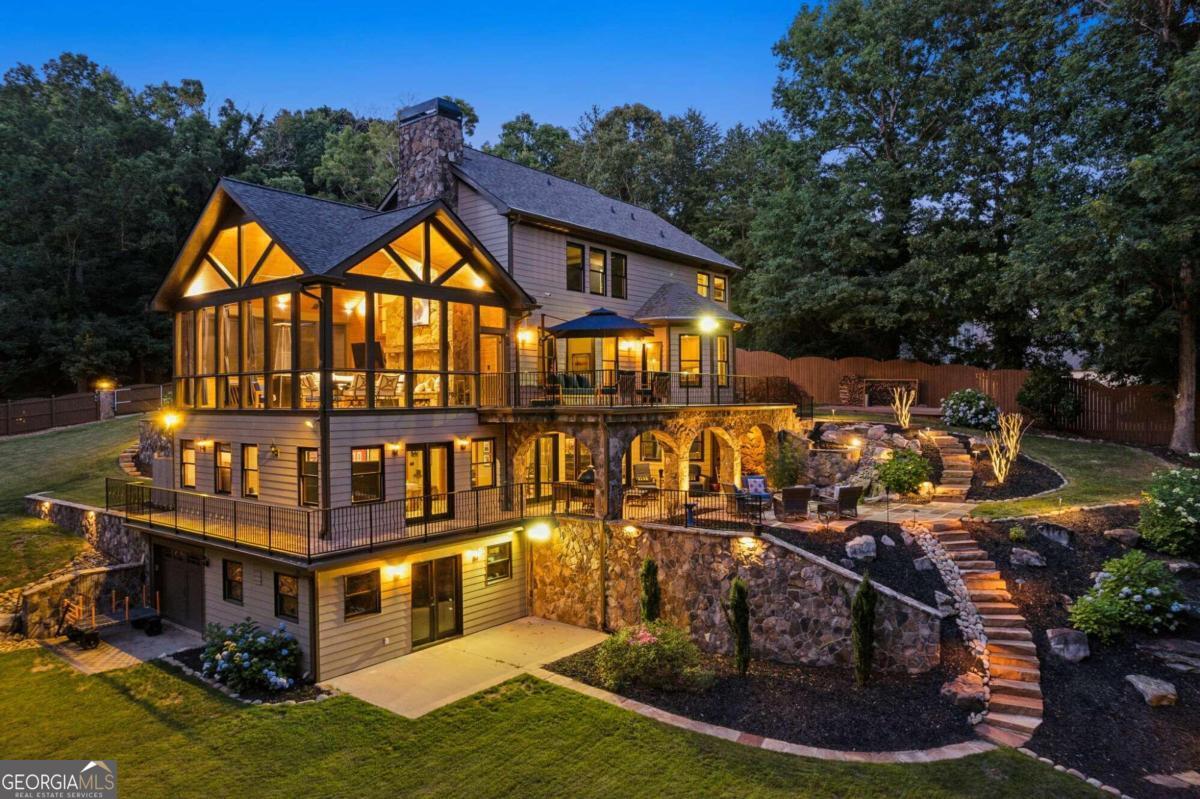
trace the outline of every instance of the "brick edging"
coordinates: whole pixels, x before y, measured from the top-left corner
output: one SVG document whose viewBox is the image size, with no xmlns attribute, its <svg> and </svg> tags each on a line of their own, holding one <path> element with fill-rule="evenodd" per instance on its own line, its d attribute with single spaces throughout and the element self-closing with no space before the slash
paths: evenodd
<svg viewBox="0 0 1200 799">
<path fill-rule="evenodd" d="M 829 749 L 787 742 L 688 718 L 572 679 L 542 668 L 532 668 L 525 671 L 539 679 L 675 727 L 752 747 L 796 756 L 829 761 L 886 764 L 928 763 L 958 759 L 995 750 L 997 745 L 979 739 L 927 749 L 880 752 L 865 752 Z"/>
</svg>

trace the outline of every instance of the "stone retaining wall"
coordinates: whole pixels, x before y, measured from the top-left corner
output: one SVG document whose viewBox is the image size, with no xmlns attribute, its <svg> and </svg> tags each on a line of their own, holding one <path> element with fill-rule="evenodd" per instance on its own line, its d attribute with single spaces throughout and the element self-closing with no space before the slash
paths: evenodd
<svg viewBox="0 0 1200 799">
<path fill-rule="evenodd" d="M 35 494 L 24 497 L 26 514 L 49 521 L 67 531 L 84 537 L 94 548 L 115 561 L 122 563 L 145 562 L 148 554 L 147 538 L 140 532 L 127 527 L 122 517 L 91 506 L 53 498 L 45 495 Z"/>
<path fill-rule="evenodd" d="M 730 634 L 720 605 L 735 575 L 747 581 L 751 602 L 752 639 L 757 656 L 781 662 L 840 667 L 851 665 L 850 602 L 860 580 L 857 574 L 768 535 L 758 538 L 729 533 L 657 525 L 635 526 L 625 523 L 562 518 L 550 541 L 533 546 L 533 613 L 550 619 L 597 628 L 616 628 L 639 620 L 640 566 L 647 556 L 658 562 L 663 618 L 688 630 L 701 648 L 713 652 L 731 652 Z M 877 667 L 883 670 L 918 673 L 939 664 L 941 612 L 880 585 L 877 615 Z"/>
<path fill-rule="evenodd" d="M 145 577 L 144 563 L 138 562 L 81 570 L 28 586 L 21 593 L 21 615 L 24 634 L 29 638 L 48 638 L 58 634 L 64 599 L 84 597 L 88 603 L 95 602 L 99 610 L 110 608 L 112 601 L 112 592 L 116 591 L 119 606 L 123 606 L 124 596 L 129 595 L 139 602 Z"/>
</svg>

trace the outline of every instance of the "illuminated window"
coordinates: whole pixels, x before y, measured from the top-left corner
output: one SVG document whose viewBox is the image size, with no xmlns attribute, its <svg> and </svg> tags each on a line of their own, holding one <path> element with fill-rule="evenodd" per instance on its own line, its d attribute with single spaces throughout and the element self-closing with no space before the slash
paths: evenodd
<svg viewBox="0 0 1200 799">
<path fill-rule="evenodd" d="M 274 577 L 275 617 L 298 622 L 299 612 L 299 581 L 296 576 L 275 572 Z"/>
<path fill-rule="evenodd" d="M 615 298 L 626 299 L 628 292 L 627 255 L 620 253 L 612 253 L 611 257 L 612 277 L 612 289 L 611 296 Z"/>
<path fill-rule="evenodd" d="M 303 272 L 279 245 L 273 243 L 251 280 L 252 285 L 298 275 Z"/>
<path fill-rule="evenodd" d="M 475 440 L 471 441 L 471 454 L 470 475 L 472 488 L 487 488 L 495 485 L 495 442 L 493 438 Z"/>
<path fill-rule="evenodd" d="M 727 302 L 727 282 L 725 277 L 719 276 L 713 276 L 712 299 L 719 302 Z"/>
<path fill-rule="evenodd" d="M 356 503 L 374 502 L 383 499 L 382 447 L 352 448 L 351 453 L 351 502 Z"/>
<path fill-rule="evenodd" d="M 566 246 L 566 287 L 568 291 L 584 292 L 584 272 L 583 268 L 584 258 L 584 246 L 568 242 Z"/>
<path fill-rule="evenodd" d="M 497 544 L 489 545 L 486 549 L 486 584 L 487 584 L 512 578 L 512 545 L 510 541 Z"/>
<path fill-rule="evenodd" d="M 315 507 L 320 505 L 320 463 L 319 450 L 314 448 L 300 448 L 298 452 L 299 484 L 299 496 L 301 505 Z"/>
<path fill-rule="evenodd" d="M 465 289 L 473 291 L 489 291 L 489 284 L 478 272 L 469 265 L 464 264 L 444 280 L 442 284 L 448 287 Z"/>
<path fill-rule="evenodd" d="M 196 486 L 196 455 L 195 442 L 191 440 L 180 440 L 180 484 L 182 488 L 193 490 Z"/>
<path fill-rule="evenodd" d="M 710 279 L 708 273 L 698 273 L 697 278 L 696 287 L 698 295 L 705 297 L 709 297 Z"/>
<path fill-rule="evenodd" d="M 593 294 L 602 295 L 606 293 L 607 271 L 607 251 L 593 248 L 589 254 L 589 291 Z"/>
<path fill-rule="evenodd" d="M 214 492 L 220 494 L 230 494 L 232 489 L 232 449 L 230 443 L 216 443 L 214 453 Z"/>
<path fill-rule="evenodd" d="M 209 260 L 205 259 L 198 266 L 184 292 L 184 296 L 190 297 L 231 288 L 232 286 Z"/>
<path fill-rule="evenodd" d="M 680 334 L 679 339 L 679 348 L 680 370 L 683 374 L 680 379 L 681 386 L 696 387 L 701 386 L 701 336 L 689 334 Z"/>
<path fill-rule="evenodd" d="M 252 498 L 258 498 L 260 491 L 259 464 L 259 449 L 257 444 L 242 444 L 242 496 Z"/>
<path fill-rule="evenodd" d="M 716 366 L 718 385 L 723 387 L 729 385 L 729 340 L 728 336 L 719 336 L 715 338 L 716 352 Z"/>
<path fill-rule="evenodd" d="M 223 580 L 223 599 L 241 605 L 244 597 L 243 565 L 240 561 L 223 560 L 222 564 Z"/>
<path fill-rule="evenodd" d="M 378 569 L 367 572 L 353 575 L 347 575 L 344 579 L 344 618 L 348 619 L 363 615 L 379 613 L 381 609 L 380 604 L 380 574 Z"/>
</svg>

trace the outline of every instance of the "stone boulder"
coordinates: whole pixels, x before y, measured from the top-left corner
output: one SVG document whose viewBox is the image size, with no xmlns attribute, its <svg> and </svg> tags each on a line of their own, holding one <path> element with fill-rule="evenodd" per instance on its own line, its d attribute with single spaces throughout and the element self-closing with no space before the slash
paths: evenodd
<svg viewBox="0 0 1200 799">
<path fill-rule="evenodd" d="M 1060 546 L 1069 547 L 1074 533 L 1069 529 L 1055 524 L 1042 522 L 1034 525 L 1032 530 L 1039 536 Z"/>
<path fill-rule="evenodd" d="M 1090 650 L 1086 633 L 1081 631 L 1068 628 L 1053 628 L 1046 631 L 1050 650 L 1055 655 L 1062 659 L 1072 663 L 1077 663 L 1090 656 Z"/>
<path fill-rule="evenodd" d="M 867 535 L 862 535 L 852 539 L 846 543 L 845 548 L 847 556 L 856 560 L 873 560 L 876 556 L 877 552 L 875 539 L 871 536 Z"/>
<path fill-rule="evenodd" d="M 935 567 L 931 559 L 925 555 L 914 559 L 914 567 L 917 572 L 933 571 Z"/>
<path fill-rule="evenodd" d="M 1124 678 L 1137 690 L 1147 704 L 1151 706 L 1164 706 L 1173 705 L 1177 702 L 1178 696 L 1175 686 L 1168 681 L 1144 675 L 1130 674 Z"/>
<path fill-rule="evenodd" d="M 1136 529 L 1130 528 L 1113 528 L 1115 529 L 1106 530 L 1103 534 L 1105 538 L 1116 541 L 1122 545 L 1128 547 L 1132 547 L 1136 546 L 1140 539 L 1141 535 Z"/>
<path fill-rule="evenodd" d="M 891 435 L 891 440 L 894 445 L 898 447 L 903 448 L 908 446 L 909 440 L 904 436 L 898 433 Z"/>
<path fill-rule="evenodd" d="M 953 614 L 957 612 L 955 601 L 953 597 L 939 590 L 935 590 L 934 593 L 936 606 L 939 611 L 945 614 Z"/>
<path fill-rule="evenodd" d="M 1015 547 L 1011 550 L 1010 557 L 1011 564 L 1015 566 L 1038 567 L 1044 567 L 1046 564 L 1045 560 L 1041 554 L 1033 550 L 1019 547 Z"/>
<path fill-rule="evenodd" d="M 971 712 L 977 712 L 983 710 L 988 698 L 988 692 L 982 676 L 974 672 L 967 672 L 943 684 L 940 690 L 941 697 L 949 698 L 958 707 Z"/>
<path fill-rule="evenodd" d="M 1169 668 L 1184 673 L 1200 673 L 1200 641 L 1181 639 L 1163 639 L 1137 644 L 1137 649 L 1156 658 Z"/>
<path fill-rule="evenodd" d="M 895 547 L 896 543 L 889 535 L 885 534 L 880 537 L 880 543 L 885 546 L 890 547 Z"/>
<path fill-rule="evenodd" d="M 872 425 L 867 432 L 867 437 L 872 440 L 882 440 L 887 434 L 887 428 L 883 425 Z"/>
<path fill-rule="evenodd" d="M 907 448 L 914 451 L 919 452 L 923 449 L 920 440 L 914 439 L 907 442 Z"/>
<path fill-rule="evenodd" d="M 1200 567 L 1194 562 L 1181 559 L 1173 559 L 1167 561 L 1167 567 L 1170 572 L 1177 575 L 1191 573 L 1197 571 Z"/>
</svg>

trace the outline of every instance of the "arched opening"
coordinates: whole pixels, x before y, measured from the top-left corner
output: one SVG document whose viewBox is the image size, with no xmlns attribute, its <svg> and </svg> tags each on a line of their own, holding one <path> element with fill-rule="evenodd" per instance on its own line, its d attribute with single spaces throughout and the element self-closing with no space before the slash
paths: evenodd
<svg viewBox="0 0 1200 799">
<path fill-rule="evenodd" d="M 738 443 L 741 457 L 742 475 L 766 475 L 768 466 L 778 446 L 778 441 L 775 431 L 767 424 L 759 423 L 751 426 L 740 438 Z"/>
<path fill-rule="evenodd" d="M 709 427 L 700 431 L 692 440 L 684 457 L 685 486 L 690 492 L 730 491 L 740 484 L 742 470 L 740 449 L 732 435 L 723 428 Z"/>
<path fill-rule="evenodd" d="M 622 481 L 625 486 L 637 489 L 647 489 L 651 488 L 670 489 L 678 489 L 678 449 L 673 439 L 662 431 L 644 431 L 633 439 L 622 460 Z"/>
</svg>

